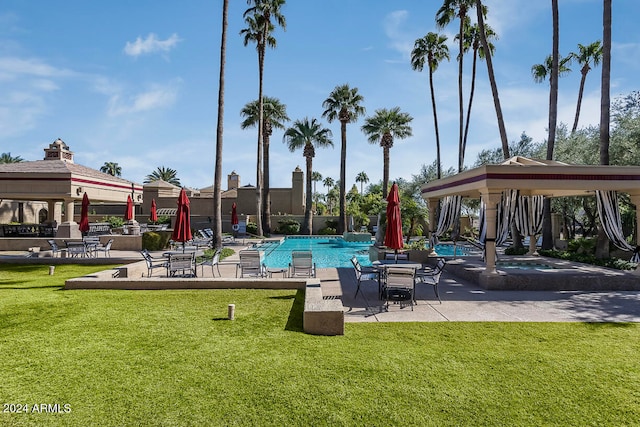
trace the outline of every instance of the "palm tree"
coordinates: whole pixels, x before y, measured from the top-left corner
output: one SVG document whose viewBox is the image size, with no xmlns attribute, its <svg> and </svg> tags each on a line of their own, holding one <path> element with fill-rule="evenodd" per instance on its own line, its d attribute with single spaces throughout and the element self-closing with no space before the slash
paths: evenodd
<svg viewBox="0 0 640 427">
<path fill-rule="evenodd" d="M 315 155 L 315 147 L 321 148 L 334 145 L 331 140 L 332 132 L 327 128 L 323 128 L 321 124 L 314 118 L 303 118 L 305 119 L 295 121 L 292 126 L 285 131 L 282 142 L 286 143 L 291 152 L 301 148 L 303 149 L 303 155 L 306 160 L 306 193 L 305 216 L 304 222 L 301 233 L 310 235 L 312 231 L 312 160 Z"/>
<path fill-rule="evenodd" d="M 327 188 L 327 192 L 328 191 L 335 185 L 335 183 L 334 179 L 330 177 L 326 177 L 323 181 L 323 186 Z"/>
<path fill-rule="evenodd" d="M 160 180 L 164 181 L 177 186 L 181 186 L 179 179 L 177 178 L 177 174 L 176 170 L 162 166 L 158 168 L 150 174 L 145 177 L 144 183 L 148 183 L 153 182 Z"/>
<path fill-rule="evenodd" d="M 247 3 L 251 6 L 244 13 L 245 21 L 248 26 L 240 32 L 244 37 L 244 43 L 245 47 L 249 42 L 255 42 L 258 55 L 259 81 L 259 91 L 258 100 L 259 104 L 258 127 L 256 186 L 256 213 L 257 235 L 263 235 L 262 216 L 263 164 L 263 125 L 263 94 L 264 60 L 267 46 L 274 48 L 277 40 L 271 35 L 275 28 L 272 19 L 284 29 L 287 23 L 281 12 L 281 8 L 286 0 L 248 0 Z"/>
<path fill-rule="evenodd" d="M 419 71 L 423 70 L 425 63 L 429 66 L 429 80 L 436 141 L 437 173 L 437 178 L 441 179 L 441 155 L 439 133 L 433 79 L 433 74 L 444 59 L 450 60 L 448 46 L 446 45 L 447 37 L 442 35 L 430 32 L 422 38 L 416 40 L 411 55 L 411 64 L 413 69 Z"/>
<path fill-rule="evenodd" d="M 464 162 L 463 139 L 463 128 L 464 118 L 463 95 L 462 85 L 463 71 L 463 41 L 464 29 L 468 19 L 467 14 L 469 9 L 475 8 L 475 0 L 444 0 L 443 4 L 436 13 L 436 26 L 441 29 L 445 27 L 456 18 L 460 20 L 459 29 L 458 81 L 459 103 L 459 152 L 458 167 L 459 171 L 463 171 Z"/>
<path fill-rule="evenodd" d="M 325 110 L 322 115 L 330 123 L 337 119 L 341 122 L 341 146 L 340 169 L 340 190 L 339 213 L 340 215 L 337 232 L 340 234 L 347 230 L 346 201 L 346 168 L 347 138 L 346 129 L 347 123 L 353 123 L 357 121 L 358 117 L 364 115 L 366 110 L 361 104 L 364 99 L 358 92 L 358 88 L 350 88 L 348 84 L 336 86 L 322 105 Z"/>
<path fill-rule="evenodd" d="M 284 123 L 290 120 L 286 112 L 286 105 L 282 104 L 278 98 L 263 96 L 263 163 L 263 197 L 262 210 L 263 230 L 265 234 L 270 234 L 270 228 L 271 224 L 270 217 L 270 181 L 269 154 L 270 138 L 274 128 L 281 129 L 285 128 Z M 241 124 L 241 129 L 257 126 L 259 121 L 259 101 L 255 100 L 245 105 L 240 114 L 246 119 Z"/>
<path fill-rule="evenodd" d="M 315 197 L 314 204 L 314 212 L 318 213 L 317 212 L 318 198 L 317 187 L 317 183 L 318 181 L 322 181 L 323 178 L 320 172 L 314 171 L 313 170 L 311 178 L 313 182 L 313 193 Z"/>
<path fill-rule="evenodd" d="M 225 72 L 226 60 L 226 39 L 228 23 L 228 0 L 223 0 L 222 32 L 221 39 L 219 80 L 218 103 L 218 113 L 217 122 L 214 176 L 213 210 L 215 220 L 213 242 L 214 248 L 219 249 L 222 247 L 222 216 L 221 197 L 222 175 L 223 137 L 224 99 Z"/>
<path fill-rule="evenodd" d="M 387 198 L 387 190 L 389 179 L 389 153 L 390 149 L 393 145 L 394 138 L 398 138 L 403 139 L 412 136 L 412 129 L 409 123 L 414 119 L 407 113 L 401 112 L 399 106 L 389 110 L 383 108 L 376 110 L 374 116 L 366 118 L 362 130 L 368 138 L 368 141 L 373 144 L 379 143 L 383 150 L 383 198 Z"/>
<path fill-rule="evenodd" d="M 611 42 L 612 20 L 612 0 L 603 0 L 603 41 L 602 64 L 601 93 L 600 135 L 600 165 L 609 165 L 610 119 L 610 79 L 611 57 Z"/>
<path fill-rule="evenodd" d="M 121 167 L 115 162 L 106 162 L 100 167 L 100 171 L 107 174 L 114 176 L 121 176 Z"/>
<path fill-rule="evenodd" d="M 578 125 L 585 82 L 588 73 L 591 69 L 591 63 L 595 66 L 599 65 L 603 51 L 601 43 L 599 40 L 586 46 L 578 43 L 578 53 L 572 53 L 571 55 L 581 66 L 581 78 L 578 96 L 576 111 L 574 122 L 572 129 L 572 133 L 575 133 Z"/>
<path fill-rule="evenodd" d="M 366 172 L 362 171 L 363 172 L 358 173 L 355 180 L 358 184 L 359 182 L 361 187 L 360 194 L 364 194 L 363 191 L 363 184 L 365 184 L 369 182 L 369 178 Z"/>
<path fill-rule="evenodd" d="M 495 75 L 492 62 L 492 54 L 485 33 L 484 15 L 486 15 L 486 8 L 484 8 L 480 0 L 476 0 L 476 9 L 478 25 L 480 30 L 480 37 L 486 61 L 490 83 L 492 91 L 492 95 L 494 102 L 501 141 L 504 159 L 506 159 L 510 157 L 508 140 L 503 117 Z"/>
<path fill-rule="evenodd" d="M 25 161 L 19 156 L 12 157 L 10 152 L 6 153 L 2 153 L 0 156 L 0 164 L 19 163 Z"/>
<path fill-rule="evenodd" d="M 471 48 L 473 52 L 471 84 L 464 130 L 462 147 L 463 157 L 466 149 L 470 120 L 470 116 L 475 89 L 476 71 L 478 58 L 483 59 L 486 57 L 485 51 L 482 45 L 479 26 L 477 25 L 466 25 L 465 29 L 463 45 L 465 54 Z M 484 25 L 484 32 L 487 43 L 489 53 L 493 54 L 495 47 L 489 40 L 498 38 L 496 34 L 490 26 Z M 456 39 L 459 37 L 456 34 Z"/>
</svg>

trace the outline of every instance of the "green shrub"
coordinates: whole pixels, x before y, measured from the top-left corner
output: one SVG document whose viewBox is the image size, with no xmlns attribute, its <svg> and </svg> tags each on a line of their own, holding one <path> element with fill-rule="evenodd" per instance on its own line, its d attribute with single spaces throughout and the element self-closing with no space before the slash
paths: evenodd
<svg viewBox="0 0 640 427">
<path fill-rule="evenodd" d="M 152 251 L 156 251 L 161 250 L 167 247 L 170 236 L 170 234 L 165 232 L 146 232 L 142 234 L 142 248 Z"/>
<path fill-rule="evenodd" d="M 319 235 L 335 235 L 337 234 L 337 230 L 334 228 L 328 227 L 327 227 L 320 229 L 318 232 Z"/>
<path fill-rule="evenodd" d="M 246 225 L 246 232 L 249 234 L 257 235 L 257 224 L 253 222 L 248 222 Z"/>
<path fill-rule="evenodd" d="M 300 223 L 293 219 L 286 219 L 278 222 L 278 227 L 279 233 L 287 235 L 292 235 L 299 234 L 300 228 Z"/>
<path fill-rule="evenodd" d="M 505 255 L 522 255 L 527 254 L 529 249 L 524 247 L 519 248 L 513 247 L 515 246 L 511 246 L 505 249 Z"/>
<path fill-rule="evenodd" d="M 171 224 L 171 217 L 167 215 L 160 215 L 162 216 L 158 216 L 158 220 L 154 223 L 157 224 L 166 224 L 170 226 Z"/>
<path fill-rule="evenodd" d="M 121 217 L 112 216 L 108 217 L 104 217 L 101 221 L 102 222 L 106 222 L 110 224 L 112 228 L 118 228 L 123 226 L 125 222 L 123 218 Z"/>
</svg>

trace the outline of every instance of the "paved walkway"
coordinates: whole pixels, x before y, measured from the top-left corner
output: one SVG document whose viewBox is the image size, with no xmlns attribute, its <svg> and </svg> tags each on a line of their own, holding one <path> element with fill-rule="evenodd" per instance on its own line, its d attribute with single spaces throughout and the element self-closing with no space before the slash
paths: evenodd
<svg viewBox="0 0 640 427">
<path fill-rule="evenodd" d="M 352 268 L 330 268 L 317 270 L 324 296 L 340 298 L 345 308 L 345 322 L 384 322 L 405 321 L 409 322 L 452 321 L 501 321 L 536 322 L 640 322 L 640 291 L 608 291 L 604 292 L 568 291 L 501 291 L 487 290 L 452 275 L 445 270 L 440 283 L 441 304 L 437 299 L 431 286 L 417 287 L 416 291 L 417 303 L 412 310 L 410 306 L 392 304 L 385 310 L 383 301 L 379 301 L 377 284 L 372 281 L 362 283 L 361 292 L 355 297 L 357 283 Z M 222 261 L 220 268 L 223 277 L 235 277 L 237 254 Z M 138 251 L 114 251 L 111 255 L 114 261 L 121 259 L 142 259 Z M 203 277 L 211 277 L 211 267 L 205 267 Z M 0 257 L 5 258 L 17 257 L 20 255 L 4 253 Z M 232 248 L 237 251 L 244 247 L 238 245 Z"/>
</svg>

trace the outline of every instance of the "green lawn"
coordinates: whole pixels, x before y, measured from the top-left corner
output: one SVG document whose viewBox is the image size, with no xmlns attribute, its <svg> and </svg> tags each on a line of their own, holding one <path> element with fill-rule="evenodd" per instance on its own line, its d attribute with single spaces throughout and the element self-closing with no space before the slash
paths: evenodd
<svg viewBox="0 0 640 427">
<path fill-rule="evenodd" d="M 635 324 L 538 323 L 385 323 L 347 324 L 344 337 L 318 337 L 302 333 L 302 294 L 292 291 L 234 290 L 163 291 L 62 291 L 63 280 L 107 267 L 56 266 L 55 276 L 48 276 L 48 266 L 0 266 L 0 425 L 128 426 L 309 425 L 437 425 L 536 425 L 613 426 L 640 425 L 640 326 Z M 35 404 L 58 404 L 69 413 L 32 413 Z M 228 303 L 236 303 L 236 321 L 226 321 Z M 27 404 L 31 413 L 6 413 L 16 408 L 8 404 Z"/>
</svg>

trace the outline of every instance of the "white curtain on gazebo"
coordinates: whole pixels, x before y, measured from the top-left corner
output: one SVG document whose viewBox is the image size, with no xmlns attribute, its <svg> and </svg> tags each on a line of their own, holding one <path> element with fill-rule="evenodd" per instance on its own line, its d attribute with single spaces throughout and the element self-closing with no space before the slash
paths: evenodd
<svg viewBox="0 0 640 427">
<path fill-rule="evenodd" d="M 543 211 L 543 201 L 544 197 L 542 195 L 530 196 L 519 196 L 517 198 L 517 204 L 515 212 L 515 224 L 518 231 L 525 236 L 533 236 L 542 233 Z"/>
<path fill-rule="evenodd" d="M 514 218 L 516 206 L 517 194 L 518 194 L 517 190 L 505 190 L 502 194 L 502 202 L 497 206 L 496 225 L 496 238 L 495 243 L 496 247 L 501 245 L 508 239 L 510 225 Z M 480 222 L 479 239 L 478 239 L 483 246 L 485 244 L 487 227 L 485 214 L 486 206 L 482 200 L 481 205 L 479 221 Z"/>
<path fill-rule="evenodd" d="M 462 196 L 456 195 L 447 196 L 443 199 L 439 214 L 437 228 L 432 233 L 430 240 L 430 246 L 433 247 L 438 243 L 438 239 L 450 228 L 454 225 L 460 215 Z"/>
</svg>

